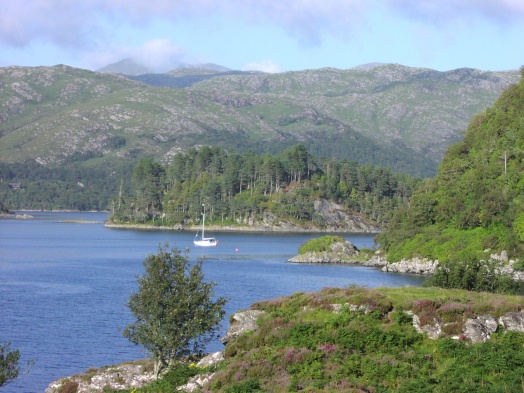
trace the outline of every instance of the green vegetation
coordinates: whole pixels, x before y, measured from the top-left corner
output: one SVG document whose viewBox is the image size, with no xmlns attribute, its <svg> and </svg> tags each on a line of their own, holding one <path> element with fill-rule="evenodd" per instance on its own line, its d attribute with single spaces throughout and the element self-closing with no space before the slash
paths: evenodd
<svg viewBox="0 0 524 393">
<path fill-rule="evenodd" d="M 13 380 L 18 377 L 20 370 L 19 362 L 20 358 L 20 354 L 19 350 L 15 349 L 11 349 L 10 342 L 6 343 L 0 343 L 0 387 L 7 384 Z"/>
<path fill-rule="evenodd" d="M 325 288 L 319 292 L 299 293 L 253 304 L 251 309 L 264 310 L 267 314 L 259 319 L 259 329 L 245 333 L 227 344 L 225 351 L 226 359 L 219 367 L 210 385 L 205 388 L 206 392 L 349 392 L 432 392 L 475 392 L 498 393 L 522 391 L 522 376 L 524 372 L 524 333 L 498 330 L 485 344 L 473 344 L 461 333 L 468 318 L 489 314 L 497 318 L 509 312 L 522 311 L 523 297 L 434 288 L 389 288 L 367 289 L 355 286 L 345 288 Z M 409 312 L 416 314 L 422 324 L 439 321 L 443 326 L 441 338 L 431 339 L 415 330 Z M 170 390 L 153 390 L 150 386 L 137 390 L 141 392 L 166 392 Z M 182 375 L 188 366 L 180 366 Z M 177 385 L 168 385 L 172 392 Z"/>
<path fill-rule="evenodd" d="M 408 175 L 394 174 L 387 169 L 370 166 L 361 166 L 355 163 L 325 159 L 317 162 L 303 145 L 296 145 L 277 156 L 267 154 L 258 155 L 251 151 L 240 154 L 215 147 L 204 147 L 175 155 L 171 164 L 165 167 L 150 159 L 143 159 L 136 165 L 132 177 L 133 197 L 120 196 L 112 203 L 115 212 L 109 220 L 118 223 L 148 223 L 154 225 L 167 225 L 199 223 L 202 205 L 209 207 L 206 218 L 210 224 L 227 225 L 246 222 L 250 219 L 261 220 L 264 213 L 270 212 L 277 218 L 283 218 L 296 223 L 312 223 L 320 227 L 325 225 L 323 217 L 314 210 L 314 201 L 320 199 L 333 200 L 379 224 L 387 223 L 395 209 L 407 201 L 418 180 Z"/>
<path fill-rule="evenodd" d="M 445 149 L 467 125 L 468 119 L 492 103 L 504 88 L 518 80 L 518 72 L 485 72 L 463 69 L 444 73 L 395 65 L 384 65 L 371 70 L 345 70 L 325 69 L 276 74 L 223 75 L 183 88 L 151 87 L 114 74 L 96 73 L 61 65 L 53 67 L 3 67 L 1 77 L 0 104 L 2 108 L 0 130 L 0 161 L 5 167 L 0 170 L 0 198 L 12 209 L 72 209 L 89 210 L 108 209 L 109 197 L 119 185 L 115 180 L 124 177 L 128 186 L 130 170 L 140 159 L 147 157 L 166 163 L 177 150 L 186 152 L 192 147 L 206 145 L 235 150 L 242 154 L 252 149 L 258 154 L 279 154 L 300 142 L 318 159 L 324 157 L 355 162 L 361 165 L 375 165 L 420 177 L 433 176 Z M 8 188 L 10 182 L 20 182 L 26 187 L 22 193 Z"/>
<path fill-rule="evenodd" d="M 387 230 L 377 238 L 390 261 L 419 256 L 438 260 L 442 263 L 450 262 L 488 260 L 490 254 L 505 250 L 510 258 L 524 258 L 524 183 L 522 175 L 524 171 L 524 78 L 519 83 L 507 89 L 493 106 L 473 119 L 462 141 L 450 147 L 445 156 L 436 178 L 424 181 L 417 189 L 408 205 L 398 210 Z M 524 77 L 524 67 L 521 72 Z"/>
<path fill-rule="evenodd" d="M 118 179 L 129 179 L 134 165 L 130 162 L 106 162 L 89 166 L 81 162 L 88 157 L 79 155 L 72 158 L 58 167 L 49 167 L 40 165 L 32 160 L 21 163 L 0 163 L 0 200 L 11 209 L 16 210 L 26 209 L 35 210 L 78 210 L 82 211 L 97 210 L 108 210 L 112 208 L 111 201 L 119 191 Z M 10 183 L 20 183 L 21 189 L 10 189 Z"/>
<path fill-rule="evenodd" d="M 434 275 L 425 281 L 424 285 L 445 288 L 454 288 L 475 291 L 516 294 L 521 291 L 522 284 L 514 279 L 511 275 L 499 272 L 500 263 L 492 261 L 481 261 L 477 260 L 467 261 L 460 260 L 460 261 L 449 262 L 438 267 Z"/>
<path fill-rule="evenodd" d="M 145 274 L 137 279 L 139 291 L 129 297 L 128 306 L 137 320 L 125 328 L 123 335 L 135 344 L 143 346 L 152 356 L 155 362 L 155 376 L 158 377 L 159 373 L 170 364 L 192 355 L 200 355 L 206 344 L 216 337 L 218 325 L 224 314 L 223 306 L 227 300 L 221 297 L 213 301 L 213 291 L 214 283 L 207 283 L 203 281 L 202 262 L 198 261 L 191 266 L 187 255 L 182 255 L 180 250 L 174 248 L 168 253 L 167 244 L 163 247 L 159 246 L 158 254 L 148 256 L 144 262 Z"/>
<path fill-rule="evenodd" d="M 345 289 L 327 288 L 318 293 L 298 293 L 291 296 L 257 303 L 252 308 L 268 311 L 269 315 L 261 321 L 259 330 L 242 336 L 226 347 L 227 365 L 214 379 L 212 391 L 224 391 L 231 386 L 256 381 L 263 392 L 309 391 L 350 392 L 368 391 L 379 392 L 425 392 L 458 391 L 493 392 L 518 391 L 521 387 L 524 335 L 519 333 L 494 334 L 489 344 L 474 345 L 446 338 L 431 340 L 415 331 L 406 312 L 412 310 L 422 317 L 439 319 L 448 323 L 456 322 L 463 326 L 467 314 L 492 313 L 496 316 L 509 310 L 520 310 L 523 298 L 497 296 L 491 299 L 482 294 L 432 289 L 409 289 L 409 295 L 404 294 L 404 288 L 368 290 L 356 287 Z M 351 312 L 348 305 L 364 306 L 363 311 Z M 334 313 L 331 304 L 342 304 L 341 313 Z"/>
<path fill-rule="evenodd" d="M 310 252 L 330 252 L 331 250 L 330 246 L 335 243 L 340 242 L 344 243 L 345 239 L 339 236 L 334 236 L 328 235 L 323 237 L 311 239 L 307 241 L 307 242 L 300 246 L 298 251 L 300 255 Z"/>
</svg>

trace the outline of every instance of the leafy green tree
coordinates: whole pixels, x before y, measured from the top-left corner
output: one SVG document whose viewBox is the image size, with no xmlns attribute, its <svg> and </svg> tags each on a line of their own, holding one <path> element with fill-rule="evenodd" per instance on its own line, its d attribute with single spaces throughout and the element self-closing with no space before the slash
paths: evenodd
<svg viewBox="0 0 524 393">
<path fill-rule="evenodd" d="M 438 268 L 433 276 L 428 279 L 424 282 L 424 286 L 437 286 L 443 288 L 449 288 L 462 289 L 472 291 L 515 294 L 519 293 L 520 289 L 520 284 L 509 275 L 500 272 L 500 266 L 496 263 L 492 261 L 485 261 L 471 260 L 467 262 L 461 261 L 450 263 Z"/>
<path fill-rule="evenodd" d="M 179 249 L 173 248 L 169 253 L 167 244 L 159 247 L 157 254 L 149 255 L 144 261 L 145 274 L 137 279 L 139 290 L 130 296 L 128 306 L 137 320 L 125 328 L 123 335 L 136 345 L 142 345 L 154 358 L 156 376 L 172 362 L 180 361 L 184 357 L 196 354 L 201 354 L 206 344 L 215 338 L 221 320 L 224 314 L 225 299 L 221 297 L 213 300 L 213 290 L 215 283 L 205 283 L 202 269 L 202 260 L 198 261 L 191 266 L 186 252 L 183 256 Z"/>
<path fill-rule="evenodd" d="M 19 362 L 20 358 L 20 354 L 19 350 L 15 349 L 12 350 L 9 342 L 4 344 L 0 343 L 0 387 L 7 384 L 13 380 L 18 376 L 20 371 Z"/>
</svg>

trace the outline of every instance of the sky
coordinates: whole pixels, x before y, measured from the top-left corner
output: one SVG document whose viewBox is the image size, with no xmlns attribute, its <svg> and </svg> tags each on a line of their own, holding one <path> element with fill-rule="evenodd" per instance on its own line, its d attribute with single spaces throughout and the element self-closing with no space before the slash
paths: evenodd
<svg viewBox="0 0 524 393">
<path fill-rule="evenodd" d="M 95 71 L 109 64 L 130 58 L 156 72 L 164 72 L 180 64 L 214 63 L 234 70 L 255 70 L 274 73 L 327 67 L 346 69 L 369 63 L 395 63 L 444 71 L 465 67 L 494 71 L 519 69 L 524 63 L 524 0 L 0 0 L 0 66 L 49 66 L 63 64 Z"/>
</svg>

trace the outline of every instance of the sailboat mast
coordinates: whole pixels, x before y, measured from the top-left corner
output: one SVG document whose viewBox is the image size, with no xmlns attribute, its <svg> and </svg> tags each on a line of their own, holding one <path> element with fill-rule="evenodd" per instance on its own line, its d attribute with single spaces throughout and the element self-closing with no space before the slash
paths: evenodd
<svg viewBox="0 0 524 393">
<path fill-rule="evenodd" d="M 204 212 L 203 212 L 202 229 L 202 239 L 204 239 L 205 217 L 205 205 L 203 205 Z"/>
</svg>

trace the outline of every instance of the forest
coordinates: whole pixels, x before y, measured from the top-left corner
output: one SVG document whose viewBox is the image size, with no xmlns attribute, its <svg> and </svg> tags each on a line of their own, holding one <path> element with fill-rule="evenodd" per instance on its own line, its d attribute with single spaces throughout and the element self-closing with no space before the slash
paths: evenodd
<svg viewBox="0 0 524 393">
<path fill-rule="evenodd" d="M 403 258 L 422 257 L 437 259 L 442 263 L 451 262 L 470 262 L 488 259 L 492 253 L 506 251 L 509 258 L 522 258 L 524 252 L 524 79 L 518 84 L 508 88 L 491 108 L 473 118 L 463 140 L 449 148 L 435 178 L 424 180 L 417 189 L 410 202 L 397 211 L 387 230 L 379 235 L 378 240 L 388 256 L 388 261 L 397 261 Z M 524 77 L 524 67 L 520 70 Z"/>
<path fill-rule="evenodd" d="M 292 220 L 296 222 L 308 220 L 322 227 L 322 218 L 314 212 L 313 201 L 320 199 L 335 201 L 379 224 L 386 224 L 391 218 L 394 210 L 405 203 L 409 199 L 420 180 L 409 175 L 392 172 L 384 168 L 325 158 L 318 160 L 313 157 L 302 144 L 297 144 L 278 155 L 258 154 L 249 150 L 241 154 L 221 148 L 206 146 L 175 155 L 169 165 L 164 166 L 150 158 L 141 159 L 134 169 L 131 179 L 132 196 L 125 196 L 125 192 L 119 192 L 110 206 L 113 214 L 110 220 L 117 223 L 147 223 L 155 225 L 189 225 L 198 223 L 201 218 L 202 205 L 207 206 L 206 219 L 217 225 L 243 224 L 250 220 L 258 220 L 267 211 L 278 217 Z M 125 191 L 125 185 L 121 181 L 120 188 Z"/>
</svg>

